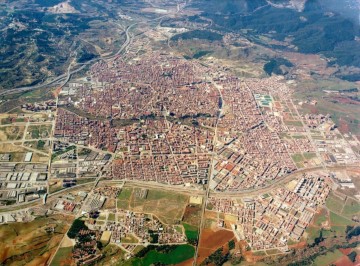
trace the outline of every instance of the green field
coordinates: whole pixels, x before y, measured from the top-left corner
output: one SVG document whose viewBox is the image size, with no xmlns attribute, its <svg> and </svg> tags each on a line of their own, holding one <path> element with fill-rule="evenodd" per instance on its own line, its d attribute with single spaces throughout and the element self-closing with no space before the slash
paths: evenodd
<svg viewBox="0 0 360 266">
<path fill-rule="evenodd" d="M 188 240 L 194 240 L 198 239 L 198 228 L 194 226 L 190 225 L 186 223 L 183 223 L 183 224 L 185 230 L 185 234 Z"/>
<path fill-rule="evenodd" d="M 130 201 L 130 209 L 135 211 L 154 214 L 158 218 L 163 222 L 167 224 L 175 224 L 181 221 L 182 216 L 185 208 L 189 200 L 188 196 L 172 191 L 165 191 L 149 189 L 146 198 L 142 198 L 136 197 L 134 192 Z"/>
<path fill-rule="evenodd" d="M 326 205 L 331 211 L 335 211 L 337 212 L 341 210 L 344 204 L 344 201 L 341 199 L 337 197 L 333 194 L 331 193 L 326 201 Z"/>
<path fill-rule="evenodd" d="M 114 261 L 118 262 L 117 263 L 117 265 L 122 265 L 124 262 L 124 258 L 126 253 L 120 248 L 114 244 L 110 244 L 103 248 L 102 251 L 103 256 L 100 260 L 95 263 L 100 266 L 114 265 Z"/>
<path fill-rule="evenodd" d="M 298 163 L 303 161 L 304 159 L 302 155 L 303 154 L 294 154 L 291 156 L 295 163 Z"/>
<path fill-rule="evenodd" d="M 131 196 L 132 192 L 132 188 L 123 188 L 118 196 L 118 199 L 121 200 L 129 200 Z"/>
<path fill-rule="evenodd" d="M 303 125 L 301 121 L 295 120 L 285 120 L 284 123 L 289 126 L 302 127 Z"/>
<path fill-rule="evenodd" d="M 195 252 L 195 248 L 193 246 L 189 245 L 179 245 L 173 250 L 168 253 L 163 253 L 153 250 L 152 250 L 146 254 L 143 258 L 136 258 L 131 260 L 131 264 L 129 265 L 138 266 L 148 266 L 152 265 L 156 263 L 161 263 L 167 265 L 172 265 L 180 263 L 189 259 L 193 258 Z"/>
<path fill-rule="evenodd" d="M 118 196 L 117 205 L 118 208 L 121 209 L 128 209 L 129 207 L 130 198 L 132 194 L 133 189 L 131 188 L 123 188 Z"/>
<path fill-rule="evenodd" d="M 352 225 L 355 223 L 339 215 L 332 212 L 330 212 L 330 220 L 332 225 L 337 226 L 344 226 L 344 227 L 348 225 Z"/>
<path fill-rule="evenodd" d="M 303 135 L 292 135 L 292 138 L 295 139 L 304 139 L 307 138 Z"/>
<path fill-rule="evenodd" d="M 115 214 L 113 213 L 109 213 L 108 218 L 109 221 L 115 221 Z"/>
<path fill-rule="evenodd" d="M 343 254 L 338 250 L 333 251 L 335 252 L 328 252 L 324 255 L 318 256 L 315 260 L 313 265 L 319 266 L 328 265 L 332 265 L 330 264 L 343 256 Z"/>
<path fill-rule="evenodd" d="M 263 251 L 255 251 L 253 252 L 254 256 L 266 256 L 266 253 Z"/>
<path fill-rule="evenodd" d="M 344 207 L 342 214 L 347 217 L 350 218 L 355 215 L 359 215 L 360 213 L 360 203 L 357 201 L 350 198 L 349 197 Z"/>
<path fill-rule="evenodd" d="M 154 215 L 158 218 L 163 222 L 169 224 L 174 224 L 180 222 L 185 208 L 189 201 L 189 197 L 185 195 L 171 191 L 165 191 L 153 189 L 149 189 L 147 192 L 146 197 L 143 198 L 139 197 L 141 188 L 137 188 L 127 187 L 128 188 L 123 188 L 117 199 L 117 207 L 120 209 L 127 209 L 139 212 L 150 213 Z"/>
<path fill-rule="evenodd" d="M 57 266 L 64 265 L 64 259 L 70 258 L 71 256 L 72 251 L 73 247 L 61 247 L 63 248 L 59 248 L 59 250 L 57 252 L 50 265 L 53 266 Z"/>
<path fill-rule="evenodd" d="M 266 253 L 269 255 L 277 254 L 282 253 L 284 253 L 278 249 L 272 249 L 270 250 L 266 250 Z"/>
<path fill-rule="evenodd" d="M 41 138 L 46 138 L 50 136 L 51 129 L 51 125 L 33 125 L 28 127 L 28 133 L 26 138 L 36 139 Z"/>
<path fill-rule="evenodd" d="M 152 190 L 149 190 L 146 200 L 155 200 L 166 199 L 170 201 L 174 201 L 181 202 L 187 201 L 187 196 L 185 196 L 181 194 L 175 193 L 171 191 Z"/>
<path fill-rule="evenodd" d="M 306 160 L 310 160 L 314 158 L 316 158 L 316 153 L 312 153 L 306 152 L 307 153 L 303 153 L 303 155 Z"/>
<path fill-rule="evenodd" d="M 312 226 L 310 226 L 306 229 L 307 237 L 307 242 L 308 244 L 312 244 L 314 241 L 314 239 L 320 236 L 320 229 Z"/>
<path fill-rule="evenodd" d="M 315 215 L 314 220 L 314 224 L 317 226 L 321 226 L 322 223 L 327 221 L 328 220 L 327 216 L 327 212 L 323 210 L 321 213 Z"/>
</svg>

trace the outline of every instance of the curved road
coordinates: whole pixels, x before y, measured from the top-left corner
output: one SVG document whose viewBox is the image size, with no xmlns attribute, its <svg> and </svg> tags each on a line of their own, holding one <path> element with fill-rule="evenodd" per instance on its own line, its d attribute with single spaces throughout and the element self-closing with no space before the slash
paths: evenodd
<svg viewBox="0 0 360 266">
<path fill-rule="evenodd" d="M 289 174 L 275 180 L 270 184 L 266 186 L 243 190 L 236 192 L 213 192 L 210 194 L 214 195 L 227 197 L 230 196 L 248 196 L 259 195 L 265 193 L 279 185 L 285 183 L 287 183 L 298 177 L 301 174 L 312 172 L 320 170 L 328 171 L 332 171 L 347 170 L 353 168 L 359 169 L 359 165 L 353 164 L 349 165 L 345 165 L 337 164 L 332 166 L 328 166 L 326 169 L 322 166 L 314 167 L 305 169 L 301 169 L 293 172 Z"/>
</svg>

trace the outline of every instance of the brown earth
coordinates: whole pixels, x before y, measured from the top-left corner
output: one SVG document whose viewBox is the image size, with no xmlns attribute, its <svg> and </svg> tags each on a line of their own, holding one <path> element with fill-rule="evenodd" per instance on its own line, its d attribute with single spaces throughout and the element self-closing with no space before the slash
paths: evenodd
<svg viewBox="0 0 360 266">
<path fill-rule="evenodd" d="M 350 131 L 349 126 L 347 122 L 341 118 L 340 117 L 339 122 L 338 128 L 341 133 L 346 134 L 344 133 L 349 133 Z"/>
<path fill-rule="evenodd" d="M 356 264 L 352 262 L 348 257 L 349 256 L 344 256 L 342 257 L 336 261 L 335 260 L 334 265 L 339 266 L 353 266 Z"/>
<path fill-rule="evenodd" d="M 20 265 L 20 263 L 24 263 L 27 265 L 45 265 L 54 253 L 61 240 L 68 229 L 73 218 L 74 217 L 59 215 L 54 215 L 49 217 L 41 217 L 31 222 L 25 223 L 15 223 L 3 225 L 0 226 L 0 239 L 3 239 L 0 243 L 0 264 L 16 265 Z M 54 228 L 54 233 L 47 233 L 46 229 Z"/>
<path fill-rule="evenodd" d="M 226 244 L 232 239 L 234 238 L 234 236 L 233 232 L 226 230 L 222 230 L 214 231 L 210 229 L 203 229 L 202 233 L 201 234 L 201 238 L 199 244 L 199 249 L 197 261 L 197 264 L 200 264 L 215 251 Z"/>
<path fill-rule="evenodd" d="M 306 241 L 304 241 L 291 245 L 288 246 L 290 250 L 291 249 L 296 249 L 305 248 L 307 245 Z"/>
<path fill-rule="evenodd" d="M 192 266 L 194 261 L 194 259 L 191 259 L 184 261 L 178 264 L 175 265 L 177 266 Z"/>
<path fill-rule="evenodd" d="M 197 205 L 187 205 L 183 216 L 183 222 L 196 226 L 198 226 L 200 221 L 201 207 Z"/>
</svg>

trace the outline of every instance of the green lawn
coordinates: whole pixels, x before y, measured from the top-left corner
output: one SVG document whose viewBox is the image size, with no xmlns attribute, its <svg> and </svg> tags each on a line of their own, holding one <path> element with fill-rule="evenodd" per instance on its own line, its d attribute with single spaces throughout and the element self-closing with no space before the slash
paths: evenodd
<svg viewBox="0 0 360 266">
<path fill-rule="evenodd" d="M 71 257 L 71 255 L 73 247 L 62 247 L 64 248 L 59 248 L 59 249 L 56 254 L 51 263 L 51 266 L 65 265 L 64 264 L 62 261 Z"/>
<path fill-rule="evenodd" d="M 315 260 L 313 265 L 320 266 L 326 265 L 330 265 L 338 259 L 342 257 L 344 255 L 338 250 L 333 251 L 335 252 L 328 252 L 324 255 L 318 256 Z"/>
<path fill-rule="evenodd" d="M 194 226 L 190 225 L 186 223 L 183 223 L 183 224 L 185 231 L 186 237 L 190 240 L 194 240 L 198 239 L 198 228 Z"/>
<path fill-rule="evenodd" d="M 193 258 L 195 252 L 195 248 L 193 246 L 189 245 L 179 245 L 173 250 L 168 253 L 163 253 L 152 250 L 145 255 L 145 257 L 141 258 L 136 258 L 132 260 L 131 261 L 131 265 L 136 266 L 148 266 L 152 265 L 156 263 L 161 263 L 167 265 L 172 265 L 177 264 L 189 259 Z"/>
</svg>

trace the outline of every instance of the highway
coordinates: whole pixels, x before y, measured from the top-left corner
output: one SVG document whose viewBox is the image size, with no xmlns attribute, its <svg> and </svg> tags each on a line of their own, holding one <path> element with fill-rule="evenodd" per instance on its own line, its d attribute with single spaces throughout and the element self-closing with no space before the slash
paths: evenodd
<svg viewBox="0 0 360 266">
<path fill-rule="evenodd" d="M 130 32 L 129 34 L 130 29 L 139 23 L 134 23 L 127 27 L 125 32 L 126 36 L 126 40 L 125 41 L 119 50 L 113 55 L 111 55 L 107 57 L 99 58 L 95 58 L 88 61 L 84 63 L 78 64 L 80 63 L 76 63 L 76 66 L 81 66 L 73 70 L 71 70 L 72 63 L 69 64 L 68 68 L 66 73 L 59 76 L 47 82 L 40 84 L 32 86 L 21 87 L 7 90 L 2 92 L 0 92 L 0 96 L 15 94 L 41 88 L 46 87 L 53 85 L 56 85 L 61 82 L 63 87 L 70 79 L 71 75 L 81 71 L 82 70 L 90 64 L 97 62 L 95 61 L 104 60 L 110 60 L 114 58 L 118 55 L 125 49 L 127 48 L 131 41 Z"/>
<path fill-rule="evenodd" d="M 38 205 L 42 205 L 43 203 L 42 204 L 43 199 L 41 198 L 28 202 L 26 202 L 14 205 L 5 206 L 1 206 L 0 210 L 0 214 L 2 212 L 9 212 L 17 210 L 28 209 L 26 208 L 34 207 Z M 48 195 L 47 197 L 47 201 L 48 200 L 52 198 L 55 198 L 56 196 L 60 196 L 64 194 L 68 193 L 72 191 L 88 185 L 93 183 L 96 181 L 92 181 L 90 182 L 89 182 L 77 185 L 72 187 L 66 188 Z"/>
<path fill-rule="evenodd" d="M 81 71 L 90 64 L 94 63 L 97 61 L 104 60 L 108 61 L 113 59 L 120 54 L 126 49 L 127 49 L 130 44 L 132 40 L 130 33 L 131 29 L 138 24 L 148 23 L 152 21 L 160 20 L 169 15 L 161 16 L 157 18 L 146 21 L 136 22 L 128 26 L 125 31 L 126 39 L 122 46 L 120 48 L 115 54 L 107 56 L 100 58 L 95 58 L 81 64 L 77 63 L 75 67 L 80 66 L 81 67 L 71 70 L 71 62 L 68 67 L 67 72 L 51 80 L 44 83 L 32 86 L 28 86 L 11 89 L 0 92 L 0 96 L 15 94 L 30 91 L 36 89 L 47 87 L 49 86 L 62 84 L 61 87 L 63 87 L 70 79 L 71 75 Z M 178 6 L 176 13 L 181 12 L 191 0 L 185 2 L 183 7 Z"/>
</svg>

